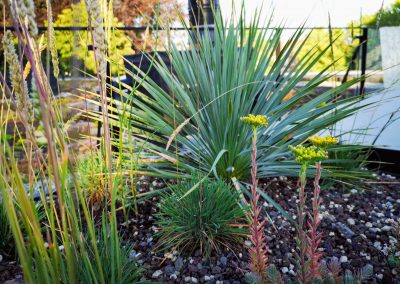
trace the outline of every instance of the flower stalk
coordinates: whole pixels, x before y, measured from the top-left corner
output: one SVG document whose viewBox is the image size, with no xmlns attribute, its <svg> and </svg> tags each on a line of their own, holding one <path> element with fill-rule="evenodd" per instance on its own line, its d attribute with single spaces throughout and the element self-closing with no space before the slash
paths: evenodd
<svg viewBox="0 0 400 284">
<path fill-rule="evenodd" d="M 322 239 L 322 233 L 318 233 L 318 228 L 320 224 L 321 220 L 319 211 L 320 199 L 320 190 L 319 179 L 320 181 L 322 167 L 321 166 L 321 161 L 316 162 L 316 175 L 314 181 L 313 201 L 312 206 L 312 214 L 310 214 L 310 219 L 308 223 L 307 223 L 309 231 L 307 238 L 307 242 L 308 246 L 307 251 L 307 257 L 309 264 L 309 269 L 307 279 L 311 281 L 313 279 L 321 276 L 319 261 L 323 254 L 318 250 L 320 243 Z"/>
<path fill-rule="evenodd" d="M 249 116 L 241 117 L 241 120 L 253 128 L 253 133 L 252 140 L 251 169 L 252 186 L 251 191 L 251 202 L 252 214 L 251 219 L 252 223 L 250 226 L 250 238 L 253 246 L 249 249 L 250 259 L 250 269 L 263 283 L 267 283 L 267 269 L 268 255 L 267 251 L 266 238 L 264 234 L 266 220 L 260 221 L 260 215 L 262 208 L 258 203 L 260 195 L 257 191 L 258 182 L 257 175 L 257 129 L 261 126 L 267 126 L 266 116 L 259 115 L 255 116 L 250 114 Z"/>
<path fill-rule="evenodd" d="M 322 137 L 316 136 L 308 139 L 312 145 L 307 147 L 299 145 L 295 147 L 289 145 L 289 148 L 294 155 L 297 162 L 301 164 L 300 178 L 299 201 L 297 210 L 298 214 L 297 235 L 296 241 L 298 250 L 297 257 L 298 261 L 299 281 L 304 284 L 312 283 L 313 280 L 321 276 L 320 269 L 319 260 L 323 254 L 318 249 L 323 235 L 317 231 L 320 224 L 320 215 L 319 211 L 320 199 L 320 188 L 319 183 L 322 168 L 321 161 L 328 158 L 327 147 L 337 143 L 337 139 L 330 136 Z M 306 199 L 305 190 L 308 165 L 315 162 L 316 166 L 316 175 L 314 181 L 314 186 L 312 207 L 312 211 L 309 215 L 309 220 L 305 221 L 305 211 L 304 213 Z M 305 222 L 307 225 L 308 231 L 306 231 Z"/>
</svg>

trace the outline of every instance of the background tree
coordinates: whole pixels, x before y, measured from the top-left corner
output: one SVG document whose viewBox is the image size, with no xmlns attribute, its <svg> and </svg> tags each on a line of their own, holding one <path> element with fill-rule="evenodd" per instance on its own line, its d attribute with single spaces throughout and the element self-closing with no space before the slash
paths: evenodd
<svg viewBox="0 0 400 284">
<path fill-rule="evenodd" d="M 373 14 L 362 17 L 362 24 L 369 27 L 374 28 L 384 27 L 391 26 L 400 26 L 400 0 L 397 0 L 388 7 L 377 12 Z"/>
<path fill-rule="evenodd" d="M 56 35 L 57 47 L 59 55 L 60 69 L 68 73 L 72 71 L 72 67 L 84 66 L 87 71 L 91 72 L 95 71 L 95 65 L 92 52 L 89 52 L 86 47 L 92 43 L 92 41 L 89 33 L 85 31 L 56 31 Z M 54 23 L 54 26 L 58 27 L 69 26 L 77 26 L 84 27 L 88 26 L 88 16 L 84 0 L 81 1 L 66 8 L 60 13 Z M 131 38 L 120 30 L 115 30 L 109 46 L 109 53 L 112 61 L 118 63 L 118 64 L 112 64 L 112 72 L 116 72 L 119 64 L 121 67 L 123 63 L 122 55 L 133 54 Z M 113 22 L 113 26 L 124 26 L 115 16 Z"/>
<path fill-rule="evenodd" d="M 381 52 L 380 41 L 379 28 L 381 27 L 400 26 L 400 0 L 396 0 L 390 5 L 386 8 L 380 10 L 373 14 L 367 15 L 361 17 L 361 25 L 368 27 L 368 44 L 367 65 L 367 69 L 377 70 L 382 68 L 381 63 Z M 351 24 L 356 25 L 355 22 Z"/>
<path fill-rule="evenodd" d="M 311 71 L 318 72 L 316 71 L 321 71 L 332 64 L 332 60 L 337 60 L 334 66 L 335 70 L 327 70 L 330 71 L 341 71 L 346 70 L 349 61 L 351 57 L 353 49 L 353 45 L 352 41 L 351 36 L 347 31 L 340 29 L 331 29 L 331 36 L 329 29 L 314 29 L 304 43 L 304 47 L 301 51 L 297 57 L 299 61 L 302 58 L 314 48 L 318 50 L 317 55 L 329 45 L 331 40 L 333 42 L 332 46 L 328 49 L 330 50 L 324 54 L 313 67 Z"/>
</svg>

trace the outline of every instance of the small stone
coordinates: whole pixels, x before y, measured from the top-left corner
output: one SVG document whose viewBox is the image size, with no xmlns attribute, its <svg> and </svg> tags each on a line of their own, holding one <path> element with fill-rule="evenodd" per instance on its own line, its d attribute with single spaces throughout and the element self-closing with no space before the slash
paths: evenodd
<svg viewBox="0 0 400 284">
<path fill-rule="evenodd" d="M 221 264 L 224 266 L 228 265 L 227 264 L 227 258 L 224 256 L 223 255 L 220 259 Z"/>
<path fill-rule="evenodd" d="M 182 269 L 183 265 L 183 259 L 182 257 L 178 257 L 174 264 L 176 270 L 179 271 Z"/>
<path fill-rule="evenodd" d="M 246 240 L 244 244 L 246 247 L 251 247 L 252 245 L 251 241 L 247 240 Z"/>
<path fill-rule="evenodd" d="M 377 274 L 377 278 L 381 280 L 383 279 L 383 274 Z"/>
<path fill-rule="evenodd" d="M 3 258 L 2 254 L 1 256 L 0 254 L 0 262 L 2 262 Z"/>
<path fill-rule="evenodd" d="M 369 228 L 369 232 L 370 231 L 374 233 L 377 233 L 381 231 L 379 228 Z"/>
<path fill-rule="evenodd" d="M 340 222 L 336 222 L 338 223 L 333 223 L 332 226 L 339 231 L 339 233 L 343 235 L 346 239 L 351 239 L 355 234 L 349 227 L 344 224 Z"/>
<path fill-rule="evenodd" d="M 341 262 L 339 263 L 346 263 L 348 260 L 347 256 L 341 256 L 339 261 Z"/>
<path fill-rule="evenodd" d="M 164 268 L 165 272 L 165 273 L 169 274 L 173 274 L 175 271 L 175 270 L 174 266 L 170 265 L 169 265 Z"/>
<path fill-rule="evenodd" d="M 391 230 L 393 228 L 390 226 L 386 225 L 382 227 L 381 230 L 387 232 Z"/>
<path fill-rule="evenodd" d="M 381 248 L 381 243 L 379 241 L 375 241 L 377 242 L 374 242 L 373 246 L 378 249 L 380 250 L 382 247 Z"/>
<path fill-rule="evenodd" d="M 213 278 L 211 276 L 205 275 L 204 277 L 204 281 L 211 281 Z"/>
<path fill-rule="evenodd" d="M 170 279 L 176 280 L 178 276 L 175 274 L 171 274 L 170 277 Z"/>
<path fill-rule="evenodd" d="M 163 274 L 163 271 L 162 270 L 158 270 L 156 271 L 152 274 L 152 278 L 155 279 L 159 277 Z"/>
<path fill-rule="evenodd" d="M 358 193 L 357 189 L 353 189 L 349 191 L 351 192 L 349 193 L 353 194 L 357 194 Z"/>
<path fill-rule="evenodd" d="M 351 218 L 348 218 L 347 221 L 349 225 L 354 226 L 355 224 L 355 220 Z"/>
<path fill-rule="evenodd" d="M 364 225 L 368 228 L 372 228 L 372 226 L 373 226 L 371 222 L 368 222 Z"/>
<path fill-rule="evenodd" d="M 282 273 L 286 274 L 287 272 L 288 274 L 289 270 L 287 267 L 282 267 L 281 269 Z"/>
</svg>

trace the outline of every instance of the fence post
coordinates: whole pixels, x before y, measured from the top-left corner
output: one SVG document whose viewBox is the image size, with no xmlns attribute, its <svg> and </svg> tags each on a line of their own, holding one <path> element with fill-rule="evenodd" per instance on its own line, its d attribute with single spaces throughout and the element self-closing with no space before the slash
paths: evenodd
<svg viewBox="0 0 400 284">
<path fill-rule="evenodd" d="M 362 35 L 360 36 L 361 48 L 361 79 L 360 86 L 359 95 L 363 95 L 364 94 L 365 84 L 365 80 L 367 61 L 367 56 L 368 36 L 368 27 L 363 27 L 362 30 Z"/>
</svg>

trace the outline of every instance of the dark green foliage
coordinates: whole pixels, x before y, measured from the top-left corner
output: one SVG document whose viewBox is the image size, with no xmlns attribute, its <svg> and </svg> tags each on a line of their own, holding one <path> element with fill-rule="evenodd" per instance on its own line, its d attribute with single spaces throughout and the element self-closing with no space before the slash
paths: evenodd
<svg viewBox="0 0 400 284">
<path fill-rule="evenodd" d="M 13 238 L 5 210 L 2 203 L 1 198 L 0 199 L 0 254 L 2 255 L 10 253 L 12 251 L 13 243 Z"/>
<path fill-rule="evenodd" d="M 239 206 L 240 196 L 233 188 L 221 181 L 213 181 L 205 179 L 198 188 L 194 190 L 186 196 L 184 196 L 199 180 L 196 176 L 191 180 L 183 181 L 182 183 L 172 187 L 170 193 L 163 194 L 159 206 L 160 210 L 157 215 L 158 219 L 157 224 L 160 227 L 158 248 L 165 250 L 170 250 L 175 249 L 192 251 L 200 248 L 208 257 L 213 250 L 218 250 L 222 247 L 230 247 L 234 244 L 242 241 L 249 231 L 244 226 L 247 211 Z"/>
<path fill-rule="evenodd" d="M 106 221 L 107 215 L 103 213 L 101 229 L 97 230 L 96 234 L 97 238 L 97 247 L 99 251 L 99 256 L 104 275 L 104 277 L 108 283 L 114 283 L 113 280 L 116 276 L 120 274 L 120 284 L 140 283 L 141 275 L 142 277 L 143 268 L 139 266 L 134 257 L 130 256 L 130 252 L 134 249 L 128 244 L 124 246 L 114 239 L 112 234 L 111 234 Z M 81 275 L 81 279 L 82 283 L 92 283 L 97 282 L 98 271 L 91 272 L 86 270 L 82 264 L 81 266 L 82 270 Z M 93 248 L 89 239 L 87 238 L 85 243 L 87 251 L 93 252 Z M 115 263 L 115 254 L 118 249 L 119 253 L 119 263 Z M 95 256 L 93 253 L 88 258 L 95 260 Z M 119 267 L 119 270 L 114 268 Z M 79 259 L 78 255 L 77 259 Z"/>
</svg>

